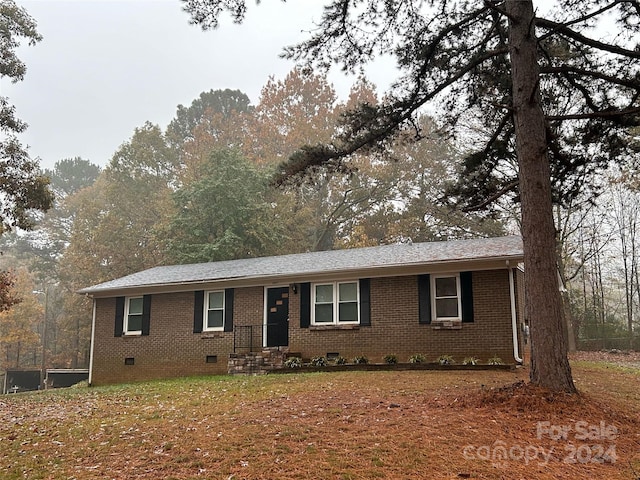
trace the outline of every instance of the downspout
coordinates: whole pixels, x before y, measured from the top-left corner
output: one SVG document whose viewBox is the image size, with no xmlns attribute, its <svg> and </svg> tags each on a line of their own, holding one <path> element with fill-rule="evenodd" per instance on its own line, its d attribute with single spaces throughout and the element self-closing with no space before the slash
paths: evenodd
<svg viewBox="0 0 640 480">
<path fill-rule="evenodd" d="M 513 269 L 509 265 L 508 259 L 506 262 L 509 273 L 509 283 L 510 293 L 511 313 L 512 327 L 513 347 L 514 357 L 515 361 L 522 364 L 523 360 L 519 354 L 518 332 L 517 321 L 517 314 L 516 307 L 515 290 Z"/>
<path fill-rule="evenodd" d="M 90 349 L 89 372 L 88 383 L 90 387 L 92 383 L 93 363 L 94 359 L 95 331 L 96 313 L 96 300 L 95 297 L 93 300 L 92 317 L 91 340 Z"/>
</svg>

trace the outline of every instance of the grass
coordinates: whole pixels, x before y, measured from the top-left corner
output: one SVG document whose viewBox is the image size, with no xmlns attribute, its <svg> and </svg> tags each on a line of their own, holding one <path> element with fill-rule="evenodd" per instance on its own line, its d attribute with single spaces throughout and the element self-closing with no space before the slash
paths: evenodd
<svg viewBox="0 0 640 480">
<path fill-rule="evenodd" d="M 556 395 L 525 385 L 527 371 L 433 371 L 313 373 L 249 377 L 219 377 L 193 378 L 99 388 L 58 390 L 0 397 L 0 479 L 275 479 L 480 478 L 485 479 L 530 478 L 583 478 L 640 479 L 640 369 L 593 361 L 573 363 L 574 378 L 581 393 L 577 396 Z M 565 438 L 555 438 L 550 434 L 562 426 L 572 428 Z M 591 438 L 582 439 L 575 426 L 583 426 Z M 500 447 L 506 447 L 507 458 L 494 458 Z M 600 426 L 615 428 L 617 434 L 606 436 Z M 554 456 L 545 463 L 541 454 L 552 451 Z"/>
</svg>

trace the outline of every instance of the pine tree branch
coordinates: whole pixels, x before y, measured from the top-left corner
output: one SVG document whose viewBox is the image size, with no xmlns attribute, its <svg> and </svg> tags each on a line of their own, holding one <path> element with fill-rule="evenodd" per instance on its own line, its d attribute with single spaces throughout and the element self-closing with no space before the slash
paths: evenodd
<svg viewBox="0 0 640 480">
<path fill-rule="evenodd" d="M 329 165 L 333 161 L 338 161 L 368 146 L 372 146 L 387 138 L 405 122 L 409 120 L 419 108 L 458 81 L 467 74 L 490 58 L 508 53 L 508 49 L 504 47 L 490 51 L 475 57 L 446 80 L 437 85 L 437 87 L 423 95 L 417 89 L 407 98 L 394 103 L 391 107 L 397 107 L 399 111 L 391 111 L 388 118 L 378 127 L 368 131 L 366 135 L 356 136 L 343 147 L 338 147 L 334 144 L 314 147 L 308 145 L 303 147 L 292 155 L 288 160 L 280 165 L 272 181 L 276 185 L 283 185 L 291 177 L 300 175 L 310 168 L 325 165 L 337 168 L 339 164 Z"/>
<path fill-rule="evenodd" d="M 640 107 L 636 107 L 619 110 L 609 110 L 595 111 L 591 113 L 560 115 L 556 115 L 546 116 L 547 120 L 553 121 L 574 120 L 584 120 L 600 118 L 605 119 L 614 119 L 612 118 L 627 116 L 640 114 Z"/>
<path fill-rule="evenodd" d="M 494 194 L 488 197 L 480 203 L 462 208 L 461 210 L 466 213 L 477 211 L 481 210 L 490 204 L 494 202 L 506 194 L 513 190 L 519 184 L 519 180 L 513 180 L 504 186 Z"/>
<path fill-rule="evenodd" d="M 562 23 L 563 26 L 568 27 L 575 24 L 583 22 L 592 18 L 594 18 L 604 13 L 613 8 L 617 5 L 621 3 L 627 3 L 627 0 L 616 0 L 611 3 L 605 6 L 598 10 L 592 12 L 588 14 L 577 18 L 571 21 Z M 552 30 L 548 34 L 539 37 L 539 41 L 543 40 L 549 36 L 553 35 L 554 31 Z M 545 20 L 537 16 L 535 20 L 537 25 L 539 20 Z"/>
<path fill-rule="evenodd" d="M 494 11 L 505 17 L 510 18 L 508 19 L 514 20 L 514 17 L 508 14 L 504 8 L 500 8 L 494 0 L 485 0 L 484 5 L 493 11 Z"/>
<path fill-rule="evenodd" d="M 617 77 L 609 75 L 596 71 L 579 68 L 568 65 L 559 67 L 549 66 L 541 66 L 539 71 L 543 74 L 565 74 L 569 73 L 596 78 L 610 83 L 615 84 L 633 89 L 640 90 L 640 78 L 630 79 Z"/>
<path fill-rule="evenodd" d="M 585 45 L 604 51 L 631 58 L 640 59 L 640 51 L 627 49 L 595 40 L 585 36 L 569 28 L 563 23 L 554 22 L 543 18 L 536 18 L 536 26 L 554 31 Z"/>
</svg>

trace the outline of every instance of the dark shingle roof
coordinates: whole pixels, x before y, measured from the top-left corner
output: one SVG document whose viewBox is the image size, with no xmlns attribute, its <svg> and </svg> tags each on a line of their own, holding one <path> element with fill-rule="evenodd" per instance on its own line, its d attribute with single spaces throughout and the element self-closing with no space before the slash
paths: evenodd
<svg viewBox="0 0 640 480">
<path fill-rule="evenodd" d="M 269 279 L 300 277 L 313 274 L 389 268 L 398 266 L 435 265 L 443 263 L 499 259 L 511 259 L 521 262 L 523 254 L 522 239 L 518 236 L 492 238 L 406 244 L 396 244 L 372 247 L 316 252 L 195 264 L 156 267 L 83 289 L 79 293 L 92 294 L 103 294 L 110 291 L 134 288 L 214 282 L 218 281 L 262 278 Z"/>
</svg>

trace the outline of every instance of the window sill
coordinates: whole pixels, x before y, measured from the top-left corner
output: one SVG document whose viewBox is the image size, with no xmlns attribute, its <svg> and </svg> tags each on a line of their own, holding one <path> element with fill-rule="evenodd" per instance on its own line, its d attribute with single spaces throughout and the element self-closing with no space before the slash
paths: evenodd
<svg viewBox="0 0 640 480">
<path fill-rule="evenodd" d="M 142 332 L 140 331 L 136 331 L 132 332 L 123 332 L 123 336 L 126 337 L 137 337 L 142 336 Z"/>
<path fill-rule="evenodd" d="M 437 330 L 458 330 L 462 329 L 462 320 L 440 320 L 432 322 L 432 329 Z"/>
<path fill-rule="evenodd" d="M 224 332 L 222 331 L 213 331 L 209 332 L 202 332 L 200 338 L 202 339 L 223 338 L 224 336 Z"/>
<path fill-rule="evenodd" d="M 337 325 L 333 324 L 331 325 L 312 325 L 308 328 L 313 331 L 336 330 L 357 330 L 360 328 L 360 324 Z"/>
</svg>

